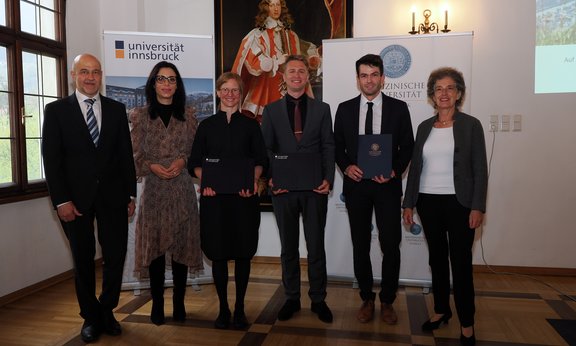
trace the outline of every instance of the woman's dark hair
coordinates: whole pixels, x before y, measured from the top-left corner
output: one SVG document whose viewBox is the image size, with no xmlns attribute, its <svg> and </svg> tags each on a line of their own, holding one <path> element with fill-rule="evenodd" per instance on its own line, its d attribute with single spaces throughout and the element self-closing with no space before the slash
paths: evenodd
<svg viewBox="0 0 576 346">
<path fill-rule="evenodd" d="M 455 102 L 455 106 L 458 111 L 461 105 L 464 101 L 466 88 L 464 78 L 461 72 L 453 68 L 449 67 L 443 67 L 432 71 L 428 79 L 427 86 L 427 94 L 429 102 L 436 108 L 436 105 L 433 98 L 435 92 L 436 82 L 441 79 L 448 77 L 454 80 L 457 90 L 460 94 L 460 98 Z"/>
<path fill-rule="evenodd" d="M 266 29 L 265 24 L 266 19 L 269 14 L 269 6 L 270 0 L 261 0 L 258 6 L 259 12 L 255 18 L 255 27 L 264 30 Z M 281 13 L 279 20 L 284 26 L 286 29 L 290 30 L 292 25 L 294 21 L 290 13 L 285 0 L 279 0 L 282 8 Z"/>
<path fill-rule="evenodd" d="M 158 117 L 159 105 L 155 88 L 156 78 L 161 68 L 170 68 L 175 72 L 177 81 L 175 93 L 173 96 L 172 103 L 174 110 L 173 117 L 181 121 L 185 120 L 184 116 L 186 104 L 186 94 L 184 84 L 180 74 L 175 65 L 166 61 L 161 61 L 155 65 L 150 73 L 145 87 L 145 91 L 148 107 L 148 112 L 152 120 Z"/>
</svg>

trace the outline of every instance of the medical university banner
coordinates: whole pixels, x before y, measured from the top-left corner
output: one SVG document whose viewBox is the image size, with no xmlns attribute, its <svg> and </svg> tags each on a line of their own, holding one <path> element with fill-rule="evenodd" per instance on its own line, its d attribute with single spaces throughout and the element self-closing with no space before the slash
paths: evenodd
<svg viewBox="0 0 576 346">
<path fill-rule="evenodd" d="M 439 67 L 449 66 L 458 69 L 463 73 L 467 86 L 467 97 L 462 107 L 463 111 L 469 113 L 471 95 L 472 33 L 451 33 L 443 34 L 323 40 L 323 71 L 324 75 L 323 92 L 323 100 L 330 104 L 332 114 L 335 115 L 339 103 L 359 95 L 356 80 L 355 61 L 365 54 L 378 54 L 383 58 L 385 70 L 385 85 L 382 91 L 389 96 L 403 100 L 408 103 L 413 124 L 414 133 L 421 122 L 434 114 L 434 109 L 427 103 L 426 83 L 430 72 Z M 333 277 L 354 278 L 351 239 L 347 214 L 342 193 L 342 177 L 339 170 L 336 175 L 334 190 L 329 202 L 326 241 L 328 274 Z M 428 264 L 428 251 L 422 231 L 412 233 L 404 227 L 401 247 L 401 261 L 400 281 L 404 284 L 411 285 L 430 286 L 431 280 Z M 381 253 L 378 241 L 378 232 L 373 220 L 372 246 L 371 253 L 374 277 L 381 279 Z"/>
<path fill-rule="evenodd" d="M 108 32 L 104 31 L 104 63 L 106 95 L 125 104 L 128 111 L 135 107 L 146 105 L 145 86 L 149 74 L 155 64 L 163 60 L 168 61 L 176 65 L 184 81 L 187 98 L 187 103 L 195 108 L 197 118 L 201 120 L 214 113 L 214 73 L 215 69 L 214 46 L 213 38 L 209 36 L 200 36 L 169 34 L 162 34 L 131 32 Z M 123 280 L 123 289 L 137 289 L 148 287 L 148 281 L 140 281 L 133 275 L 136 216 L 130 223 L 129 228 L 129 241 Z M 193 284 L 212 281 L 210 265 L 204 262 L 205 271 L 188 280 Z M 138 194 L 140 195 L 146 180 L 138 183 Z M 166 274 L 167 282 L 171 283 L 171 274 L 168 270 Z"/>
</svg>

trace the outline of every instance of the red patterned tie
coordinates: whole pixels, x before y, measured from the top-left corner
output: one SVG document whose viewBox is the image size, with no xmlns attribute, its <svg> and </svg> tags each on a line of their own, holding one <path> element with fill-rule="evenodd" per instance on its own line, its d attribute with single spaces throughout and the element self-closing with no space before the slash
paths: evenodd
<svg viewBox="0 0 576 346">
<path fill-rule="evenodd" d="M 303 132 L 302 127 L 302 117 L 299 105 L 300 101 L 298 100 L 292 100 L 295 104 L 294 113 L 294 133 L 297 140 L 298 141 L 300 141 Z"/>
</svg>

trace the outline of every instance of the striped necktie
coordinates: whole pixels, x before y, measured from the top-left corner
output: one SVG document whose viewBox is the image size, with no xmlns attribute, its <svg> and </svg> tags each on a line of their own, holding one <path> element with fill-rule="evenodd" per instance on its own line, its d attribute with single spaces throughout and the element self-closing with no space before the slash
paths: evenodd
<svg viewBox="0 0 576 346">
<path fill-rule="evenodd" d="M 93 108 L 93 105 L 96 100 L 91 98 L 87 99 L 83 102 L 86 102 L 88 106 L 87 113 L 87 125 L 92 139 L 96 147 L 98 145 L 99 135 L 99 131 L 97 122 Z"/>
</svg>

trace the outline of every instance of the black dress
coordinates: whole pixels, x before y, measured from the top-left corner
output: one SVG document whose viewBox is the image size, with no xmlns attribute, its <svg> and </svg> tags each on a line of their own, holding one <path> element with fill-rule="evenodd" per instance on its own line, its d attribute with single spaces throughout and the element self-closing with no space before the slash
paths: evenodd
<svg viewBox="0 0 576 346">
<path fill-rule="evenodd" d="M 236 195 L 217 195 L 213 197 L 200 196 L 200 222 L 202 250 L 209 259 L 215 261 L 220 260 L 251 259 L 257 250 L 260 215 L 257 195 L 247 198 Z M 252 158 L 256 165 L 263 166 L 264 170 L 267 165 L 267 154 L 262 134 L 258 122 L 237 112 L 232 115 L 229 124 L 225 112 L 220 111 L 201 122 L 198 128 L 188 163 L 189 172 L 193 174 L 194 168 L 202 166 L 203 159 L 207 157 L 220 158 L 241 157 Z"/>
</svg>

